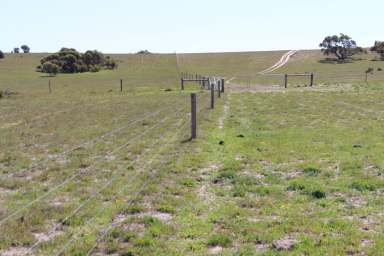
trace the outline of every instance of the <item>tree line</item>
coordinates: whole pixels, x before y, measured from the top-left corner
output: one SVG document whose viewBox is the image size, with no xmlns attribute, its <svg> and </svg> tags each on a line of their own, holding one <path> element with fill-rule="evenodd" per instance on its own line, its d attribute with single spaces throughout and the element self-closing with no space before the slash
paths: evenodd
<svg viewBox="0 0 384 256">
<path fill-rule="evenodd" d="M 109 56 L 104 56 L 104 54 L 96 50 L 89 50 L 84 53 L 79 53 L 76 49 L 70 48 L 63 48 L 58 52 L 53 54 L 45 57 L 40 60 L 40 64 L 37 68 L 37 71 L 40 72 L 47 73 L 51 75 L 55 75 L 58 73 L 74 73 L 93 72 L 97 72 L 103 69 L 107 69 L 112 70 L 118 66 L 116 61 Z"/>
</svg>

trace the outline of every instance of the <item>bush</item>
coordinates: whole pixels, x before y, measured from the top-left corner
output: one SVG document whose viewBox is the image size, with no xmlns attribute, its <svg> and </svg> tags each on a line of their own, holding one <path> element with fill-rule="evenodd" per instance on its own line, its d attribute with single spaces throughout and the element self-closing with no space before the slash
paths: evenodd
<svg viewBox="0 0 384 256">
<path fill-rule="evenodd" d="M 87 51 L 83 54 L 79 53 L 76 49 L 70 48 L 62 48 L 59 52 L 45 57 L 40 60 L 41 66 L 37 66 L 37 71 L 43 72 L 47 73 L 45 68 L 43 68 L 44 64 L 48 62 L 52 64 L 57 65 L 59 69 L 59 73 L 74 73 L 93 72 L 97 72 L 103 69 L 114 69 L 118 67 L 115 61 L 109 57 L 105 57 L 102 53 L 95 50 L 93 51 Z"/>
<path fill-rule="evenodd" d="M 118 66 L 117 62 L 109 56 L 107 56 L 104 64 L 105 68 L 108 69 L 112 70 L 117 68 Z"/>
<path fill-rule="evenodd" d="M 43 64 L 41 68 L 42 72 L 47 73 L 51 75 L 56 75 L 59 71 L 59 66 L 53 63 L 48 61 Z"/>
<path fill-rule="evenodd" d="M 215 179 L 214 178 L 214 183 L 217 183 L 222 182 L 226 180 L 234 180 L 237 176 L 235 171 L 233 170 L 222 170 L 222 172 L 221 170 Z"/>
<path fill-rule="evenodd" d="M 314 190 L 314 192 L 313 190 L 311 194 L 312 196 L 313 197 L 319 199 L 326 198 L 326 193 L 322 190 Z"/>
<path fill-rule="evenodd" d="M 229 247 L 232 243 L 231 238 L 226 235 L 220 234 L 216 234 L 212 236 L 211 237 L 208 241 L 208 246 L 213 246 L 211 247 L 218 246 L 225 247 Z"/>
<path fill-rule="evenodd" d="M 3 59 L 5 57 L 4 53 L 0 50 L 0 59 Z"/>
</svg>

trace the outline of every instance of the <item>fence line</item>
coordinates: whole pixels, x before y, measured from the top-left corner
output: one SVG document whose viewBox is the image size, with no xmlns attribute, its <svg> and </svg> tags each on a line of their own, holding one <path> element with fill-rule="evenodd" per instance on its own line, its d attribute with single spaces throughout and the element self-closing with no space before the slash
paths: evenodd
<svg viewBox="0 0 384 256">
<path fill-rule="evenodd" d="M 79 212 L 94 199 L 103 191 L 108 187 L 118 178 L 119 178 L 122 173 L 121 172 L 113 175 L 111 179 L 109 179 L 107 183 L 95 192 L 76 208 L 73 211 L 57 224 L 55 226 L 52 230 L 51 233 L 55 232 L 59 228 L 63 225 L 71 218 L 75 216 Z M 28 249 L 29 252 L 33 251 L 42 241 L 38 241 Z M 169 117 L 164 119 L 159 123 L 150 129 L 152 129 L 158 127 L 162 124 L 164 123 L 172 117 Z M 134 160 L 130 163 L 131 165 L 141 160 L 142 154 L 140 157 Z M 130 179 L 132 182 L 139 174 L 140 173 L 137 173 L 132 177 Z M 161 140 L 155 142 L 150 145 L 150 148 L 155 145 L 161 142 Z M 177 117 L 180 113 L 184 114 L 182 109 L 181 110 L 177 112 Z"/>
<path fill-rule="evenodd" d="M 103 240 L 110 230 L 116 227 L 116 225 L 119 225 L 124 222 L 127 218 L 122 219 L 124 220 L 118 220 L 120 221 L 116 223 L 112 222 L 107 228 L 103 230 L 101 235 L 96 241 L 86 255 L 89 256 L 97 247 L 99 243 Z M 136 198 L 141 194 L 152 179 L 154 179 L 157 174 L 157 172 L 153 172 L 153 174 L 149 176 L 142 185 L 139 190 L 135 193 L 134 198 L 133 198 L 128 202 L 128 206 L 131 206 Z M 183 129 L 180 129 L 187 123 L 185 122 L 179 126 L 179 131 Z M 177 136 L 177 132 L 173 137 L 174 140 Z M 151 163 L 153 162 L 155 158 L 152 158 L 150 162 Z M 169 144 L 168 142 L 167 147 L 170 146 L 170 142 Z M 159 152 L 157 155 L 161 154 Z M 164 151 L 164 147 L 162 151 Z"/>
<path fill-rule="evenodd" d="M 63 181 L 42 195 L 38 197 L 12 213 L 6 217 L 1 220 L 0 221 L 0 226 L 4 224 L 5 222 L 21 213 L 23 211 L 27 209 L 37 202 L 47 197 L 51 194 L 58 190 L 73 180 L 81 175 L 86 174 L 90 171 L 90 168 L 89 168 L 85 170 L 81 170 L 77 172 L 73 175 Z M 156 126 L 156 125 L 152 127 L 148 129 L 147 129 L 142 133 L 129 140 L 131 142 L 136 140 L 134 139 L 139 139 L 143 137 L 149 131 Z M 121 150 L 122 148 L 118 149 Z"/>
</svg>

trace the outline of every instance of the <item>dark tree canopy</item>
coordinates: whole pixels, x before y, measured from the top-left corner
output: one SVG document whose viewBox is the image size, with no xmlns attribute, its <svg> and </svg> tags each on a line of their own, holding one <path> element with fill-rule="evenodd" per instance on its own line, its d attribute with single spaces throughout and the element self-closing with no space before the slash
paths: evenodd
<svg viewBox="0 0 384 256">
<path fill-rule="evenodd" d="M 93 72 L 97 72 L 102 69 L 113 69 L 117 68 L 117 63 L 112 59 L 108 55 L 106 58 L 102 53 L 95 50 L 93 51 L 88 51 L 83 54 L 72 48 L 62 48 L 59 52 L 48 56 L 41 59 L 41 65 L 37 67 L 38 71 L 46 73 L 51 73 L 46 69 L 44 69 L 44 64 L 48 62 L 49 64 L 47 67 L 50 67 L 50 64 L 54 64 L 58 67 L 58 73 L 72 73 Z"/>
<path fill-rule="evenodd" d="M 138 54 L 142 54 L 147 55 L 148 54 L 152 54 L 150 51 L 146 50 L 141 50 L 136 53 Z"/>
<path fill-rule="evenodd" d="M 384 41 L 376 41 L 374 45 L 371 49 L 371 51 L 376 52 L 381 55 L 381 59 L 384 59 Z"/>
<path fill-rule="evenodd" d="M 362 48 L 357 46 L 357 44 L 352 38 L 347 35 L 343 34 L 331 36 L 326 37 L 320 45 L 321 49 L 325 56 L 326 55 L 335 55 L 340 61 L 344 61 L 352 56 L 363 52 Z"/>
<path fill-rule="evenodd" d="M 22 49 L 24 53 L 29 53 L 30 51 L 30 47 L 26 45 L 22 45 L 20 48 Z"/>
<path fill-rule="evenodd" d="M 20 49 L 16 47 L 13 49 L 13 51 L 16 55 L 17 54 L 20 52 Z"/>
<path fill-rule="evenodd" d="M 0 50 L 0 59 L 3 59 L 5 57 L 4 53 Z"/>
</svg>

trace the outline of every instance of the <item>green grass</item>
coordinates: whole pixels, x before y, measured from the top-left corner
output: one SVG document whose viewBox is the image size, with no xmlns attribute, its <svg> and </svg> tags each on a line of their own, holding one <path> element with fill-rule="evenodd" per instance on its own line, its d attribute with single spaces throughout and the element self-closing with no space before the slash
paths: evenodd
<svg viewBox="0 0 384 256">
<path fill-rule="evenodd" d="M 230 53 L 216 54 L 154 55 L 115 55 L 121 62 L 118 70 L 84 74 L 62 75 L 52 78 L 53 93 L 49 94 L 47 88 L 48 79 L 35 72 L 34 67 L 42 55 L 11 55 L 0 61 L 0 89 L 9 88 L 18 94 L 0 99 L 0 221 L 26 207 L 0 226 L 0 251 L 28 249 L 40 240 L 32 255 L 53 255 L 63 249 L 63 255 L 85 255 L 92 247 L 95 254 L 142 255 L 206 255 L 217 251 L 222 255 L 339 255 L 354 254 L 379 255 L 383 248 L 383 219 L 382 212 L 384 183 L 383 176 L 383 79 L 376 73 L 369 84 L 361 83 L 360 78 L 333 80 L 333 72 L 347 76 L 349 71 L 358 74 L 369 64 L 380 66 L 383 62 L 371 62 L 371 54 L 348 64 L 321 63 L 319 52 L 303 51 L 279 72 L 296 72 L 315 71 L 323 74 L 324 86 L 310 90 L 293 89 L 275 93 L 263 93 L 227 91 L 217 103 L 215 110 L 208 110 L 209 93 L 201 92 L 198 97 L 199 111 L 198 140 L 187 142 L 189 134 L 189 91 L 200 91 L 197 85 L 188 85 L 186 92 L 179 92 L 178 71 L 238 77 L 234 84 L 249 76 L 255 84 L 263 82 L 254 74 L 276 62 L 283 52 Z M 278 250 L 272 245 L 283 239 L 296 241 L 290 250 Z M 77 177 L 52 192 L 56 186 L 77 173 Z M 124 93 L 119 92 L 119 78 L 124 78 Z M 36 198 L 42 198 L 30 205 Z"/>
</svg>

